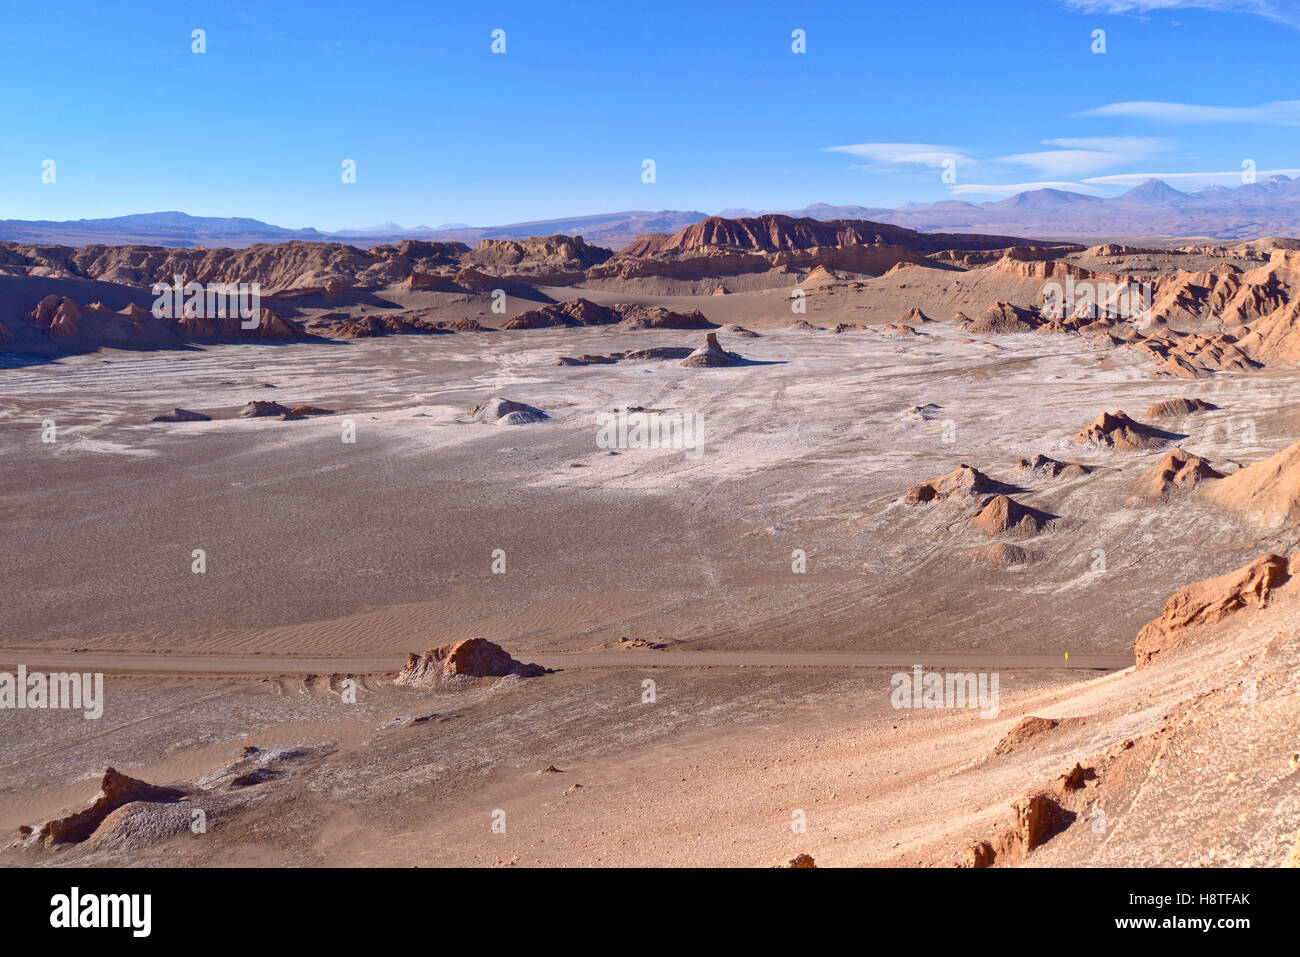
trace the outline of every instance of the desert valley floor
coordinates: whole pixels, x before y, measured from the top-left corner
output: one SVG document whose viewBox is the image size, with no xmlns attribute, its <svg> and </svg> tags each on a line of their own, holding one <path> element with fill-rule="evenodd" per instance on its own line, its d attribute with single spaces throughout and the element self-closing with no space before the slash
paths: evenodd
<svg viewBox="0 0 1300 957">
<path fill-rule="evenodd" d="M 1276 361 L 1172 376 L 1119 336 L 1052 334 L 954 318 L 1043 283 L 1009 258 L 958 274 L 920 267 L 850 282 L 826 268 L 805 313 L 792 313 L 789 288 L 737 281 L 726 296 L 695 289 L 583 289 L 586 300 L 701 312 L 743 366 L 684 367 L 679 354 L 704 344 L 703 329 L 581 325 L 316 341 L 220 343 L 150 352 L 107 349 L 38 361 L 11 356 L 0 373 L 1 667 L 107 672 L 104 716 L 11 710 L 0 746 L 0 864 L 782 865 L 802 853 L 825 865 L 1279 864 L 1294 854 L 1300 825 L 1300 634 L 1288 563 L 1300 532 L 1256 507 L 1275 487 L 1232 480 L 1300 439 L 1295 367 Z M 433 687 L 394 682 L 409 654 L 477 637 L 549 672 Z M 1000 673 L 999 711 L 891 708 L 891 675 L 913 667 Z M 596 417 L 625 408 L 702 416 L 702 451 L 598 447 Z M 119 802 L 80 839 L 46 847 L 30 829 L 92 803 L 108 768 L 174 790 L 169 799 Z M 495 426 L 472 412 L 496 396 L 544 410 L 544 421 Z M 253 400 L 333 410 L 291 421 L 238 414 Z M 673 348 L 675 356 L 561 363 L 557 359 Z M 1263 269 L 1269 252 L 1221 253 L 1240 270 Z M 1138 275 L 1172 269 L 1155 253 L 1120 265 Z M 151 422 L 172 407 L 202 411 L 210 421 Z M 1272 470 L 1298 495 L 1300 474 L 1290 459 Z M 426 308 L 429 318 L 463 314 L 465 299 Z M 1213 255 L 1189 252 L 1189 269 L 1212 271 Z M 574 289 L 537 285 L 549 300 L 572 300 Z M 482 296 L 472 304 L 484 326 L 494 319 Z M 204 833 L 191 831 L 193 808 L 207 815 Z M 391 293 L 408 312 L 419 292 Z"/>
</svg>

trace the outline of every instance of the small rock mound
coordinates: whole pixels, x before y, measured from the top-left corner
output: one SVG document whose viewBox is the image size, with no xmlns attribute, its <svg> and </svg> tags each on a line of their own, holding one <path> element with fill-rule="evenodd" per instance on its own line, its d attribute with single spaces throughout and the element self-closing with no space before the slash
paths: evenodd
<svg viewBox="0 0 1300 957">
<path fill-rule="evenodd" d="M 1216 624 L 1240 609 L 1265 606 L 1272 591 L 1285 585 L 1291 577 L 1291 560 L 1276 554 L 1265 554 L 1248 565 L 1218 577 L 1186 586 L 1173 595 L 1166 604 L 1162 617 L 1147 624 L 1138 634 L 1134 647 L 1138 668 L 1146 665 L 1158 656 L 1193 643 L 1200 629 Z"/>
<path fill-rule="evenodd" d="M 499 397 L 495 397 L 485 403 L 474 407 L 470 414 L 479 421 L 499 425 L 519 425 L 540 422 L 549 418 L 548 414 L 536 407 Z"/>
<path fill-rule="evenodd" d="M 186 422 L 211 421 L 211 416 L 178 407 L 173 409 L 171 413 L 165 413 L 154 417 L 151 422 Z"/>
<path fill-rule="evenodd" d="M 816 865 L 813 857 L 805 853 L 801 853 L 787 863 L 787 868 L 802 869 L 816 869 Z"/>
<path fill-rule="evenodd" d="M 962 324 L 966 331 L 979 334 L 1005 334 L 1030 332 L 1042 324 L 1036 314 L 1030 310 L 1000 301 L 983 312 L 977 321 Z"/>
<path fill-rule="evenodd" d="M 1056 728 L 1061 724 L 1060 720 L 1033 716 L 1026 716 L 1012 728 L 993 750 L 992 755 L 997 756 L 1007 755 Z"/>
<path fill-rule="evenodd" d="M 289 414 L 289 409 L 275 401 L 263 401 L 255 400 L 246 404 L 239 414 L 245 417 L 258 417 L 281 416 Z"/>
<path fill-rule="evenodd" d="M 190 832 L 195 808 L 187 802 L 164 803 L 138 801 L 126 804 L 109 813 L 84 845 L 90 853 L 117 852 L 134 853 L 185 833 Z"/>
<path fill-rule="evenodd" d="M 508 330 L 601 325 L 613 324 L 621 320 L 622 316 L 613 308 L 602 306 L 582 298 L 558 303 L 552 303 L 535 310 L 520 313 L 503 324 L 502 328 Z M 482 277 L 492 283 L 491 277 Z"/>
<path fill-rule="evenodd" d="M 1140 477 L 1130 502 L 1142 500 L 1159 500 L 1173 492 L 1195 488 L 1203 479 L 1219 479 L 1225 477 L 1214 469 L 1207 460 L 1185 451 L 1181 448 L 1177 448 L 1164 456 L 1159 462 Z"/>
<path fill-rule="evenodd" d="M 998 487 L 997 483 L 979 470 L 961 463 L 956 469 L 951 472 L 911 486 L 907 489 L 905 500 L 908 504 L 913 505 L 946 499 L 954 495 L 969 497 L 995 492 Z"/>
<path fill-rule="evenodd" d="M 32 841 L 48 846 L 81 842 L 91 837 L 110 814 L 123 806 L 137 802 L 155 803 L 174 802 L 186 797 L 186 793 L 178 789 L 156 786 L 120 773 L 110 766 L 104 773 L 99 794 L 90 806 L 66 817 L 49 821 L 35 829 L 23 828 L 23 836 Z"/>
<path fill-rule="evenodd" d="M 1047 523 L 1049 517 L 1038 510 L 1024 506 L 1005 494 L 998 494 L 992 498 L 979 514 L 972 519 L 972 525 L 989 536 L 998 536 L 1007 535 L 1021 537 L 1027 537 L 1039 533 Z"/>
<path fill-rule="evenodd" d="M 497 644 L 482 638 L 472 638 L 430 649 L 423 656 L 411 652 L 405 667 L 393 681 L 398 685 L 416 687 L 456 687 L 475 683 L 479 680 L 516 676 L 521 678 L 536 677 L 545 673 L 545 669 L 535 664 L 522 664 Z"/>
<path fill-rule="evenodd" d="M 662 307 L 633 304 L 618 304 L 613 307 L 621 317 L 620 326 L 630 329 L 711 329 L 717 327 L 697 310 L 685 314 L 676 312 Z"/>
<path fill-rule="evenodd" d="M 746 360 L 739 355 L 723 350 L 718 341 L 717 334 L 711 332 L 706 334 L 706 343 L 681 361 L 682 366 L 690 368 L 705 368 L 737 366 L 746 364 Z"/>
<path fill-rule="evenodd" d="M 933 321 L 918 307 L 913 307 L 900 319 L 900 323 L 907 324 L 912 322 L 927 323 Z"/>
<path fill-rule="evenodd" d="M 918 418 L 924 421 L 930 421 L 938 417 L 942 410 L 942 406 L 932 403 L 928 403 L 921 405 L 914 405 L 903 411 L 903 418 Z"/>
<path fill-rule="evenodd" d="M 1092 472 L 1093 468 L 1082 464 L 1065 462 L 1037 453 L 1033 458 L 1023 458 L 1017 463 L 1016 470 L 1021 473 L 1029 473 L 1042 477 L 1064 477 L 1071 478 L 1084 476 Z"/>
<path fill-rule="evenodd" d="M 759 338 L 761 335 L 735 323 L 728 323 L 720 327 L 720 331 L 739 338 Z"/>
<path fill-rule="evenodd" d="M 1204 411 L 1218 410 L 1218 406 L 1197 398 L 1179 398 L 1160 402 L 1150 407 L 1146 412 L 1147 418 L 1165 418 L 1180 417 Z"/>
<path fill-rule="evenodd" d="M 81 308 L 71 299 L 54 294 L 50 294 L 40 301 L 35 308 L 26 317 L 27 321 L 39 327 L 48 335 L 58 337 L 76 336 L 81 330 L 80 326 L 83 316 Z"/>
<path fill-rule="evenodd" d="M 804 287 L 821 287 L 843 282 L 843 278 L 827 267 L 819 264 L 805 276 L 800 285 Z"/>
<path fill-rule="evenodd" d="M 996 543 L 988 546 L 983 546 L 973 549 L 969 553 L 972 557 L 987 564 L 999 567 L 1013 567 L 1031 564 L 1038 559 L 1035 553 L 1016 545 L 1008 543 Z"/>
<path fill-rule="evenodd" d="M 1104 413 L 1070 439 L 1070 444 L 1087 447 L 1126 450 L 1139 450 L 1161 447 L 1175 436 L 1134 420 L 1121 410 L 1110 413 Z"/>
</svg>

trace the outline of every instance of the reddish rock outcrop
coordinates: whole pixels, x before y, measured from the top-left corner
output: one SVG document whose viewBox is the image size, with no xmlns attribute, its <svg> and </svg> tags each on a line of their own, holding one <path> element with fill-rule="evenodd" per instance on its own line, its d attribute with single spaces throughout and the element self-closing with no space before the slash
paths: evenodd
<svg viewBox="0 0 1300 957">
<path fill-rule="evenodd" d="M 549 304 L 538 309 L 524 312 L 507 321 L 502 327 L 507 330 L 544 328 L 563 326 L 587 326 L 615 324 L 623 317 L 614 309 L 594 303 L 586 299 L 579 298 L 559 303 Z"/>
<path fill-rule="evenodd" d="M 908 487 L 905 497 L 906 502 L 913 505 L 946 499 L 954 495 L 972 497 L 996 492 L 999 485 L 979 470 L 963 463 L 951 472 Z"/>
<path fill-rule="evenodd" d="M 88 807 L 65 817 L 49 821 L 23 835 L 48 846 L 84 841 L 92 835 L 108 815 L 116 809 L 133 802 L 174 802 L 186 796 L 185 792 L 177 789 L 152 785 L 120 773 L 111 767 L 106 770 L 101 783 L 101 790 L 92 804 Z"/>
<path fill-rule="evenodd" d="M 718 327 L 708 319 L 697 309 L 685 314 L 661 307 L 623 304 L 616 304 L 613 308 L 621 317 L 620 322 L 624 327 L 632 329 L 713 329 Z"/>
<path fill-rule="evenodd" d="M 495 275 L 549 285 L 569 284 L 584 279 L 586 270 L 607 261 L 614 255 L 612 250 L 588 244 L 581 236 L 556 235 L 531 237 L 523 240 L 504 240 L 484 239 L 472 250 L 461 257 L 464 264 L 490 271 Z"/>
<path fill-rule="evenodd" d="M 711 217 L 691 225 L 672 235 L 650 235 L 640 237 L 622 251 L 627 256 L 641 256 L 696 251 L 709 247 L 728 247 L 759 251 L 800 250 L 818 247 L 897 245 L 928 253 L 948 249 L 978 250 L 1010 247 L 1025 244 L 1014 237 L 966 234 L 920 233 L 911 229 L 863 220 L 820 220 L 769 214 L 751 218 L 730 219 Z"/>
<path fill-rule="evenodd" d="M 406 281 L 407 287 L 412 290 L 423 290 L 441 292 L 458 292 L 462 290 L 451 276 L 412 272 Z"/>
<path fill-rule="evenodd" d="M 522 678 L 541 676 L 546 670 L 535 664 L 522 664 L 497 644 L 482 638 L 472 638 L 427 650 L 424 655 L 410 653 L 405 667 L 394 680 L 395 684 L 414 687 L 455 686 L 471 683 L 480 679 L 491 679 L 515 676 Z"/>
<path fill-rule="evenodd" d="M 80 330 L 82 315 L 81 309 L 75 302 L 68 298 L 51 294 L 40 301 L 34 310 L 26 317 L 28 322 L 40 328 L 45 334 L 55 337 L 68 337 L 76 335 Z"/>
<path fill-rule="evenodd" d="M 1246 566 L 1212 579 L 1185 586 L 1169 599 L 1160 618 L 1149 623 L 1139 632 L 1134 647 L 1138 667 L 1142 667 L 1157 657 L 1194 642 L 1200 629 L 1215 625 L 1243 608 L 1265 606 L 1274 590 L 1285 585 L 1291 577 L 1291 560 L 1276 554 L 1266 554 Z"/>
<path fill-rule="evenodd" d="M 1006 302 L 998 302 L 984 311 L 979 319 L 963 325 L 966 331 L 978 334 L 1007 334 L 1033 331 L 1042 324 L 1037 314 L 1031 310 Z"/>
<path fill-rule="evenodd" d="M 1050 517 L 1038 510 L 1025 506 L 1004 494 L 996 494 L 972 521 L 975 528 L 987 535 L 998 536 L 1029 537 L 1043 530 Z"/>
<path fill-rule="evenodd" d="M 1071 444 L 1085 447 L 1124 450 L 1140 450 L 1160 447 L 1177 436 L 1133 420 L 1122 409 L 1109 413 L 1104 413 L 1070 439 Z"/>
<path fill-rule="evenodd" d="M 1208 461 L 1178 447 L 1164 456 L 1159 462 L 1140 477 L 1131 500 L 1158 500 L 1174 492 L 1192 489 L 1206 479 L 1220 479 L 1224 476 L 1213 468 Z"/>
<path fill-rule="evenodd" d="M 372 315 L 361 316 L 341 323 L 335 329 L 336 334 L 351 339 L 380 337 L 392 334 L 439 334 L 453 331 L 447 323 L 432 321 L 409 315 Z"/>
<path fill-rule="evenodd" d="M 1178 398 L 1158 403 L 1150 407 L 1145 413 L 1148 418 L 1180 417 L 1204 411 L 1218 410 L 1218 406 L 1198 398 Z"/>
</svg>

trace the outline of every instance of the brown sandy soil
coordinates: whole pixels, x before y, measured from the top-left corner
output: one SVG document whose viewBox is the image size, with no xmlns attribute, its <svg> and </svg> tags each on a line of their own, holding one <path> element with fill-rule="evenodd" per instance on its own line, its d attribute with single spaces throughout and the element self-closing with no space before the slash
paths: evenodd
<svg viewBox="0 0 1300 957">
<path fill-rule="evenodd" d="M 1296 415 L 1281 372 L 1176 387 L 1153 379 L 1138 356 L 1100 354 L 1078 338 L 1034 335 L 967 341 L 945 322 L 925 339 L 900 343 L 865 332 L 839 335 L 782 331 L 726 345 L 767 365 L 715 370 L 684 369 L 671 362 L 569 368 L 550 365 L 556 355 L 700 341 L 698 332 L 538 330 L 492 336 L 406 337 L 346 345 L 222 346 L 192 356 L 99 354 L 6 373 L 19 402 L 4 401 L 1 500 L 10 547 L 0 557 L 8 613 L 0 625 L 0 646 L 229 654 L 379 655 L 481 634 L 519 651 L 581 650 L 625 635 L 703 648 L 954 650 L 1116 652 L 1173 588 L 1278 545 L 1198 499 L 1119 509 L 1162 451 L 1078 450 L 1064 442 L 1104 410 L 1145 408 L 1180 392 L 1209 396 L 1221 409 L 1161 425 L 1210 462 L 1255 460 L 1284 443 Z M 905 505 L 906 488 L 965 462 L 1016 488 L 1014 500 L 1059 518 L 1023 546 L 1043 559 L 1031 571 L 988 567 L 967 554 L 990 541 L 954 510 Z M 704 454 L 596 447 L 596 415 L 624 405 L 703 414 Z M 551 419 L 527 427 L 492 427 L 470 421 L 470 408 L 499 392 L 547 411 Z M 293 423 L 237 417 L 245 402 L 264 395 L 341 411 Z M 1099 467 L 1083 478 L 1025 478 L 1014 471 L 1019 459 L 1041 452 Z M 151 424 L 153 414 L 177 406 L 213 414 L 212 422 Z M 61 431 L 56 444 L 40 443 L 40 422 L 50 417 Z M 194 548 L 207 551 L 207 574 L 190 572 Z M 809 555 L 806 575 L 790 571 L 795 548 Z M 491 574 L 491 554 L 506 551 L 507 574 Z M 356 424 L 357 443 L 340 441 L 344 418 Z M 1067 638 L 1046 627 L 1062 618 L 1074 624 Z M 1100 548 L 1113 575 L 1092 572 Z"/>
</svg>

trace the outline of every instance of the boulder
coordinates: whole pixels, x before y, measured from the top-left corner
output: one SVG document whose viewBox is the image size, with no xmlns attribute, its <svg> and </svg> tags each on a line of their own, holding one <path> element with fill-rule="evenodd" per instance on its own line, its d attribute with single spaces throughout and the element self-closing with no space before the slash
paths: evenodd
<svg viewBox="0 0 1300 957">
<path fill-rule="evenodd" d="M 245 417 L 267 417 L 288 415 L 290 410 L 277 402 L 271 401 L 254 400 L 247 403 L 239 414 Z"/>
<path fill-rule="evenodd" d="M 541 410 L 532 406 L 500 397 L 495 397 L 487 402 L 474 407 L 470 414 L 479 421 L 499 425 L 519 425 L 540 422 L 549 418 L 548 414 Z"/>
<path fill-rule="evenodd" d="M 211 421 L 211 416 L 204 414 L 181 408 L 175 408 L 169 413 L 164 413 L 156 416 L 150 421 L 155 422 L 186 422 Z"/>
<path fill-rule="evenodd" d="M 545 673 L 545 669 L 535 664 L 522 664 L 497 644 L 482 638 L 471 638 L 427 650 L 424 655 L 411 653 L 404 668 L 394 680 L 397 685 L 419 687 L 457 686 L 472 683 L 478 679 L 491 679 L 515 676 L 522 678 L 536 677 Z"/>
</svg>

